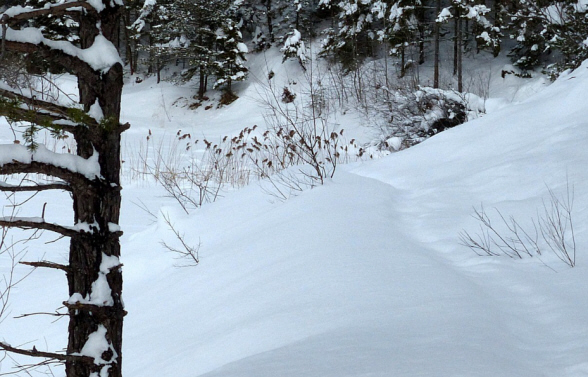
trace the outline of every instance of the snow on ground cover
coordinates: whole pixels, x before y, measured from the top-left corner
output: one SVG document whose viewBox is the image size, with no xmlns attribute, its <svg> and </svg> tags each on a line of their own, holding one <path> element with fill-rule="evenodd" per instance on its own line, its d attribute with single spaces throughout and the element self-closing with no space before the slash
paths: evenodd
<svg viewBox="0 0 588 377">
<path fill-rule="evenodd" d="M 187 215 L 151 181 L 132 181 L 130 172 L 125 178 L 121 227 L 123 231 L 124 297 L 129 314 L 125 321 L 124 372 L 126 376 L 178 375 L 183 376 L 440 376 L 582 376 L 588 374 L 587 346 L 588 300 L 584 287 L 588 267 L 582 247 L 587 242 L 587 222 L 580 216 L 588 202 L 581 185 L 586 178 L 582 163 L 587 159 L 583 134 L 587 76 L 585 66 L 525 102 L 505 108 L 504 99 L 488 116 L 438 135 L 420 145 L 378 161 L 339 167 L 339 174 L 326 184 L 281 203 L 253 184 Z M 476 230 L 471 207 L 483 204 L 524 219 L 534 215 L 549 187 L 559 194 L 565 189 L 566 175 L 576 191 L 575 216 L 579 249 L 578 266 L 571 270 L 553 257 L 515 261 L 504 258 L 481 258 L 458 244 L 461 229 Z M 123 158 L 130 164 L 130 151 L 152 131 L 152 138 L 174 137 L 178 129 L 198 137 L 219 138 L 264 120 L 255 98 L 255 83 L 243 88 L 240 100 L 222 109 L 189 111 L 173 103 L 177 97 L 191 98 L 193 89 L 147 80 L 139 84 L 127 84 L 123 98 L 123 119 L 133 125 L 125 134 Z M 64 278 L 54 271 L 38 270 L 15 291 L 13 313 L 49 311 L 68 297 Z M 31 341 L 40 350 L 56 350 L 65 346 L 67 321 L 51 322 L 54 318 L 29 317 L 2 323 L 2 335 L 9 342 Z M 180 263 L 158 243 L 175 241 L 161 215 L 154 219 L 139 208 L 141 202 L 154 213 L 165 212 L 191 245 L 200 244 L 200 266 L 193 268 L 175 268 Z M 67 246 L 63 241 L 30 251 L 29 259 L 41 257 L 65 263 Z M 41 193 L 35 211 L 48 202 L 47 221 L 69 223 L 72 213 L 55 211 L 49 193 Z M 281 78 L 286 69 L 269 58 L 269 63 Z M 356 119 L 342 117 L 341 126 L 351 130 Z M 68 195 L 61 195 L 58 204 L 69 207 Z M 34 211 L 21 216 L 39 216 Z M 267 74 L 259 67 L 259 78 Z"/>
<path fill-rule="evenodd" d="M 519 376 L 523 375 L 578 376 L 586 374 L 588 302 L 583 283 L 587 271 L 580 245 L 577 267 L 570 269 L 553 257 L 515 261 L 505 258 L 482 258 L 459 245 L 458 233 L 463 229 L 476 230 L 471 208 L 482 203 L 526 220 L 533 215 L 550 188 L 561 194 L 567 179 L 575 188 L 575 222 L 578 245 L 587 244 L 586 223 L 580 215 L 588 202 L 581 185 L 585 180 L 586 140 L 582 136 L 586 75 L 586 65 L 572 77 L 565 77 L 535 97 L 439 135 L 418 146 L 378 161 L 343 167 L 332 182 L 284 202 L 274 202 L 254 184 L 186 217 L 177 208 L 165 207 L 191 244 L 200 243 L 201 264 L 193 269 L 174 269 L 173 262 L 151 246 L 168 232 L 163 221 L 131 237 L 125 245 L 126 301 L 130 312 L 126 325 L 125 372 L 132 375 L 172 374 L 218 376 L 303 376 L 416 375 Z"/>
</svg>

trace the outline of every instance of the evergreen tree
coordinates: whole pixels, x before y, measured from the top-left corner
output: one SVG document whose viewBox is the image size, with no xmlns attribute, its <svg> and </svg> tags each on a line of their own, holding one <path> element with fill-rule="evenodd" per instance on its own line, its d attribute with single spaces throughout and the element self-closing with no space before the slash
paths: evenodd
<svg viewBox="0 0 588 377">
<path fill-rule="evenodd" d="M 223 86 L 228 93 L 232 93 L 231 83 L 237 81 L 242 81 L 246 79 L 248 70 L 243 63 L 246 61 L 245 54 L 249 51 L 242 40 L 242 35 L 234 21 L 228 18 L 223 25 L 217 38 L 217 49 L 214 73 L 216 77 L 215 88 Z"/>
<path fill-rule="evenodd" d="M 479 48 L 484 47 L 488 47 L 494 49 L 500 42 L 500 31 L 495 28 L 486 17 L 491 10 L 483 4 L 479 4 L 474 0 L 450 0 L 449 6 L 442 9 L 436 21 L 442 23 L 450 20 L 454 20 L 455 29 L 454 58 L 454 74 L 457 75 L 459 92 L 463 91 L 462 59 L 464 42 L 468 39 L 464 38 L 463 20 L 472 21 L 472 33 Z"/>
<path fill-rule="evenodd" d="M 71 197 L 74 226 L 46 221 L 44 217 L 1 217 L 0 226 L 51 232 L 70 240 L 66 264 L 44 261 L 23 262 L 31 266 L 56 269 L 65 272 L 68 288 L 63 293 L 67 299 L 58 305 L 64 305 L 69 322 L 66 348 L 56 352 L 46 352 L 0 342 L 0 350 L 37 358 L 38 362 L 28 363 L 17 362 L 16 374 L 30 374 L 35 366 L 65 363 L 65 371 L 57 374 L 70 377 L 122 376 L 122 342 L 123 320 L 126 314 L 122 298 L 122 273 L 119 219 L 121 206 L 120 153 L 122 132 L 130 127 L 120 123 L 121 97 L 123 85 L 123 68 L 116 46 L 122 0 L 69 1 L 46 5 L 36 9 L 12 8 L 0 16 L 3 25 L 2 52 L 15 54 L 26 60 L 31 54 L 50 62 L 49 71 L 66 72 L 76 77 L 79 90 L 78 106 L 65 106 L 50 96 L 36 96 L 32 91 L 0 86 L 0 115 L 12 121 L 25 123 L 28 129 L 25 138 L 28 145 L 0 144 L 0 153 L 4 158 L 0 166 L 0 175 L 7 177 L 17 174 L 28 176 L 16 185 L 2 184 L 0 192 L 30 192 L 33 196 L 42 191 L 64 191 Z M 77 15 L 78 36 L 75 44 L 41 26 L 31 28 L 41 18 L 55 18 L 69 13 Z M 56 135 L 67 134 L 75 140 L 75 150 L 70 154 L 54 153 L 34 141 L 34 130 L 45 129 Z M 0 66 L 7 64 L 3 53 L 0 57 Z M 87 55 L 82 52 L 89 49 L 94 53 Z M 30 40 L 33 34 L 39 41 Z"/>
<path fill-rule="evenodd" d="M 198 77 L 198 98 L 203 98 L 208 86 L 208 78 L 216 69 L 214 57 L 216 53 L 215 48 L 217 44 L 217 30 L 221 28 L 227 14 L 231 8 L 231 4 L 224 0 L 175 0 L 165 4 L 158 4 L 155 11 L 157 24 L 152 25 L 150 34 L 154 41 L 147 49 L 153 54 L 159 68 L 166 62 L 181 60 L 187 61 L 188 67 L 182 72 L 181 81 L 187 81 L 196 76 Z"/>
<path fill-rule="evenodd" d="M 402 78 L 405 74 L 406 62 L 406 50 L 411 44 L 417 40 L 418 22 L 415 16 L 415 10 L 418 2 L 410 0 L 396 0 L 389 5 L 386 1 L 377 1 L 373 4 L 372 11 L 377 21 L 381 19 L 382 25 L 381 29 L 377 32 L 379 41 L 386 43 L 391 47 L 390 53 L 400 57 L 400 75 Z"/>
<path fill-rule="evenodd" d="M 347 69 L 355 69 L 364 57 L 371 55 L 373 51 L 372 41 L 376 38 L 376 34 L 372 28 L 374 20 L 372 10 L 375 0 L 341 0 L 337 5 L 339 11 L 337 16 L 338 20 L 337 29 L 328 31 L 326 39 L 323 41 L 322 46 L 323 53 L 333 53 Z M 330 7 L 331 5 L 327 0 L 320 3 L 324 6 Z"/>
<path fill-rule="evenodd" d="M 305 69 L 305 64 L 307 59 L 306 54 L 306 48 L 300 32 L 295 28 L 288 36 L 285 41 L 284 46 L 281 50 L 283 53 L 283 62 L 290 58 L 294 58 L 298 60 L 301 66 Z"/>
<path fill-rule="evenodd" d="M 548 34 L 547 26 L 550 22 L 544 16 L 541 10 L 542 6 L 535 1 L 525 0 L 519 0 L 512 3 L 510 11 L 512 20 L 509 27 L 512 32 L 509 36 L 516 41 L 516 45 L 511 49 L 510 54 L 514 62 L 514 65 L 526 71 L 535 67 L 541 64 L 546 54 L 550 53 L 546 38 L 549 38 Z"/>
<path fill-rule="evenodd" d="M 557 62 L 548 67 L 548 71 L 553 73 L 554 75 L 566 69 L 576 69 L 588 56 L 588 46 L 586 45 L 588 36 L 588 4 L 581 2 L 573 2 L 569 0 L 555 5 L 561 8 L 562 21 L 550 24 L 551 33 L 553 36 L 548 42 L 550 47 L 561 53 L 561 59 Z"/>
<path fill-rule="evenodd" d="M 587 8 L 584 3 L 570 0 L 559 1 L 549 0 L 519 0 L 513 1 L 510 9 L 512 21 L 510 27 L 512 31 L 511 36 L 517 43 L 510 54 L 514 60 L 514 64 L 524 70 L 528 70 L 543 65 L 554 77 L 563 70 L 579 66 L 582 61 L 588 57 L 588 52 L 585 42 L 588 37 Z"/>
<path fill-rule="evenodd" d="M 280 44 L 284 43 L 294 28 L 299 31 L 304 35 L 311 35 L 313 32 L 313 21 L 316 14 L 318 4 L 313 0 L 246 0 L 243 4 L 242 8 L 244 23 L 244 27 L 252 36 L 252 42 L 258 52 L 268 48 L 276 43 Z"/>
</svg>

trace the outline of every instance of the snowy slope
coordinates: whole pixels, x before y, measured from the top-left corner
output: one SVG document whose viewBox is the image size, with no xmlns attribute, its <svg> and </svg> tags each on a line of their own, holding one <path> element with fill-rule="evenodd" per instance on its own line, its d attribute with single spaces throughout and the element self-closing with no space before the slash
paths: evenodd
<svg viewBox="0 0 588 377">
<path fill-rule="evenodd" d="M 588 295 L 584 286 L 588 269 L 584 250 L 588 240 L 587 223 L 582 214 L 588 204 L 585 163 L 588 159 L 585 111 L 588 92 L 588 66 L 583 66 L 532 98 L 443 133 L 418 146 L 377 161 L 342 167 L 332 182 L 284 202 L 275 202 L 255 184 L 187 217 L 169 206 L 177 225 L 192 243 L 201 242 L 201 263 L 197 268 L 177 269 L 155 244 L 167 232 L 163 221 L 131 237 L 125 242 L 126 301 L 130 313 L 126 322 L 125 367 L 126 375 L 289 376 L 580 376 L 588 375 Z M 463 228 L 475 232 L 477 224 L 471 217 L 472 207 L 482 204 L 527 221 L 548 197 L 548 187 L 558 194 L 565 193 L 567 180 L 573 188 L 578 265 L 572 270 L 552 256 L 515 261 L 507 258 L 479 257 L 459 244 L 458 234 Z"/>
<path fill-rule="evenodd" d="M 588 257 L 588 223 L 583 215 L 588 205 L 587 174 L 587 132 L 588 64 L 523 102 L 504 106 L 515 95 L 544 86 L 537 81 L 524 88 L 503 90 L 510 98 L 493 100 L 496 110 L 486 116 L 440 134 L 415 147 L 378 160 L 341 166 L 333 180 L 281 203 L 254 183 L 187 215 L 155 183 L 136 176 L 138 144 L 145 142 L 149 129 L 165 150 L 178 130 L 212 140 L 264 121 L 255 95 L 260 90 L 255 81 L 242 87 L 240 100 L 220 110 L 185 110 L 194 89 L 154 83 L 152 79 L 126 86 L 123 101 L 123 118 L 133 126 L 124 136 L 125 182 L 122 217 L 126 316 L 124 347 L 124 376 L 177 376 L 254 377 L 297 376 L 532 376 L 588 376 Z M 568 184 L 574 188 L 574 223 L 578 247 L 577 266 L 571 269 L 553 256 L 515 260 L 504 257 L 479 257 L 459 243 L 459 232 L 477 230 L 472 207 L 495 208 L 527 224 L 549 196 L 549 189 L 562 196 Z M 36 271 L 15 290 L 11 315 L 51 310 L 68 298 L 64 278 L 56 271 Z M 67 322 L 35 316 L 19 320 L 9 318 L 0 324 L 1 338 L 52 352 L 65 346 Z M 200 263 L 197 267 L 177 268 L 179 262 L 159 244 L 175 241 L 159 211 L 168 215 L 190 244 L 200 244 Z M 71 221 L 68 194 L 55 199 L 44 193 L 37 198 L 36 211 L 47 201 L 47 219 L 66 224 Z M 281 66 L 279 55 L 255 58 L 259 81 L 271 69 L 286 80 L 301 74 L 291 65 Z M 63 240 L 29 250 L 28 261 L 43 257 L 65 263 L 67 246 Z M 346 129 L 359 128 L 354 119 L 340 119 Z M 145 206 L 158 216 L 154 219 L 138 207 Z M 2 141 L 12 141 L 10 133 L 2 133 Z M 11 366 L 3 361 L 0 372 L 6 372 Z"/>
</svg>

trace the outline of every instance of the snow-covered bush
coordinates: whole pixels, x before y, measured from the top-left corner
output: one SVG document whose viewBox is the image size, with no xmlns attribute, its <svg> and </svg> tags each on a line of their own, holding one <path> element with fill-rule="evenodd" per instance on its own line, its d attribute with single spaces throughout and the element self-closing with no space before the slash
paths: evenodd
<svg viewBox="0 0 588 377">
<path fill-rule="evenodd" d="M 283 62 L 290 58 L 294 58 L 297 59 L 301 66 L 304 68 L 307 60 L 306 53 L 306 48 L 300 32 L 298 30 L 294 29 L 287 37 L 281 50 L 283 53 Z"/>
<path fill-rule="evenodd" d="M 391 92 L 385 108 L 382 112 L 388 115 L 386 123 L 380 125 L 381 131 L 380 139 L 375 142 L 377 148 L 395 151 L 413 146 L 440 132 L 463 123 L 467 120 L 467 105 L 464 98 L 451 91 L 428 88 L 422 88 L 416 91 L 404 90 L 398 90 Z"/>
</svg>

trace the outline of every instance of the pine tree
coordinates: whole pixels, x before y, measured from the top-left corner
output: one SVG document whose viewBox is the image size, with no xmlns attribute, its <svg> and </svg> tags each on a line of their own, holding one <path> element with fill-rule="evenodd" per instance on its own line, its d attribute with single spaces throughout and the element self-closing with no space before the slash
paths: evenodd
<svg viewBox="0 0 588 377">
<path fill-rule="evenodd" d="M 472 32 L 478 48 L 487 47 L 494 49 L 499 42 L 500 30 L 490 23 L 486 16 L 490 12 L 489 8 L 482 4 L 477 4 L 475 0 L 451 0 L 449 6 L 441 10 L 436 21 L 442 23 L 450 20 L 454 20 L 455 29 L 454 50 L 454 74 L 457 75 L 458 83 L 458 91 L 462 93 L 463 89 L 462 60 L 464 43 L 467 40 L 464 37 L 463 20 L 472 21 Z"/>
<path fill-rule="evenodd" d="M 317 5 L 315 0 L 248 0 L 243 3 L 241 8 L 244 14 L 244 26 L 252 35 L 252 41 L 256 51 L 261 51 L 270 47 L 276 44 L 283 44 L 294 28 L 304 35 L 308 35 L 312 34 L 313 22 L 317 9 Z"/>
<path fill-rule="evenodd" d="M 333 53 L 346 69 L 356 69 L 364 57 L 372 55 L 373 51 L 372 41 L 376 40 L 376 34 L 372 27 L 374 20 L 372 12 L 374 0 L 342 0 L 337 4 L 338 12 L 337 19 L 338 17 L 337 29 L 330 30 L 322 44 L 323 53 Z M 324 0 L 321 4 L 328 7 L 333 6 L 328 2 Z"/>
<path fill-rule="evenodd" d="M 242 35 L 234 21 L 230 19 L 226 19 L 217 37 L 217 49 L 215 59 L 215 66 L 214 73 L 217 78 L 213 88 L 224 87 L 226 92 L 232 94 L 232 83 L 238 81 L 242 81 L 246 79 L 248 70 L 243 63 L 246 61 L 245 55 L 248 51 L 247 47 L 243 42 Z"/>
<path fill-rule="evenodd" d="M 381 20 L 382 24 L 381 30 L 377 31 L 378 40 L 389 45 L 391 49 L 390 53 L 400 57 L 400 76 L 404 77 L 406 66 L 406 50 L 411 44 L 417 40 L 418 22 L 415 16 L 416 2 L 409 0 L 397 0 L 389 4 L 382 1 L 377 1 L 373 4 L 372 11 L 377 20 Z"/>
<path fill-rule="evenodd" d="M 515 65 L 524 70 L 529 70 L 539 66 L 544 66 L 549 73 L 554 77 L 563 70 L 577 67 L 584 59 L 588 58 L 587 48 L 584 42 L 588 37 L 587 10 L 585 5 L 581 2 L 569 0 L 560 1 L 550 0 L 514 0 L 509 9 L 512 21 L 510 25 L 511 36 L 517 43 L 510 53 Z"/>
<path fill-rule="evenodd" d="M 181 79 L 185 81 L 190 80 L 194 77 L 198 77 L 198 98 L 203 98 L 208 86 L 208 77 L 214 73 L 215 67 L 214 57 L 217 38 L 216 31 L 221 28 L 224 17 L 224 13 L 228 11 L 230 4 L 225 0 L 174 0 L 168 4 L 160 5 L 155 10 L 160 24 L 152 26 L 151 36 L 156 41 L 148 49 L 153 53 L 159 64 L 180 59 L 186 61 L 188 66 L 182 73 Z"/>
<path fill-rule="evenodd" d="M 284 46 L 281 50 L 283 53 L 283 62 L 290 58 L 294 58 L 298 60 L 303 69 L 306 69 L 305 65 L 307 60 L 306 51 L 306 47 L 301 34 L 297 29 L 294 29 L 289 35 L 286 39 Z"/>
<path fill-rule="evenodd" d="M 588 47 L 586 43 L 588 36 L 588 4 L 581 2 L 573 2 L 569 0 L 555 5 L 561 8 L 562 22 L 553 22 L 549 28 L 553 37 L 548 41 L 549 47 L 560 52 L 561 56 L 560 60 L 548 67 L 548 71 L 555 76 L 560 72 L 567 69 L 576 69 L 588 56 Z"/>
</svg>

